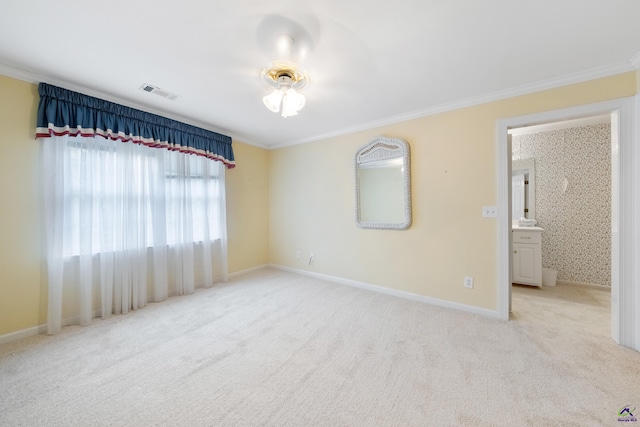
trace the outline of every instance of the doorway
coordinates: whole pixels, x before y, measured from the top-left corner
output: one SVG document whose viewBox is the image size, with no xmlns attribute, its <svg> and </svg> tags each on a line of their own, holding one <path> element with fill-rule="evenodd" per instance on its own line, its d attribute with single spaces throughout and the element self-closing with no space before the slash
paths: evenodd
<svg viewBox="0 0 640 427">
<path fill-rule="evenodd" d="M 635 280 L 636 274 L 634 262 L 635 249 L 634 222 L 635 183 L 633 166 L 638 153 L 633 148 L 635 137 L 635 105 L 639 102 L 638 97 L 617 100 L 501 120 L 496 123 L 496 133 L 498 158 L 498 317 L 508 321 L 511 301 L 511 165 L 512 147 L 508 129 L 607 114 L 611 114 L 612 152 L 612 230 L 611 247 L 612 251 L 611 314 L 611 335 L 615 342 L 639 350 L 640 338 L 640 329 L 635 314 L 635 306 L 640 300 L 640 289 Z"/>
<path fill-rule="evenodd" d="M 549 123 L 508 130 L 511 136 L 512 165 L 512 217 L 514 230 L 512 247 L 513 267 L 512 280 L 520 285 L 512 286 L 512 305 L 511 318 L 520 319 L 525 315 L 531 320 L 554 320 L 555 327 L 578 330 L 583 327 L 592 332 L 597 330 L 600 335 L 609 336 L 611 273 L 611 114 L 566 121 Z M 564 315 L 571 309 L 582 321 L 569 326 L 564 322 L 575 319 Z"/>
</svg>

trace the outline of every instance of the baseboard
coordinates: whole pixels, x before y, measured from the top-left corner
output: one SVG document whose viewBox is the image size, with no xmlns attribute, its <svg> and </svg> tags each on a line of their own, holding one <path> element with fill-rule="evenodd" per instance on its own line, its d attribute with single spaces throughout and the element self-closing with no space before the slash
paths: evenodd
<svg viewBox="0 0 640 427">
<path fill-rule="evenodd" d="M 606 290 L 610 291 L 612 287 L 592 283 L 582 282 L 572 281 L 560 280 L 558 279 L 556 283 L 558 285 L 574 286 L 579 287 L 596 288 L 594 289 Z"/>
<path fill-rule="evenodd" d="M 444 308 L 448 308 L 480 315 L 491 318 L 498 319 L 498 312 L 481 308 L 439 299 L 416 294 L 404 291 L 392 289 L 381 286 L 356 281 L 299 269 L 273 264 L 269 264 L 270 267 L 276 269 L 320 279 L 336 283 L 350 286 L 402 298 L 420 302 L 427 304 Z"/>
<path fill-rule="evenodd" d="M 491 318 L 498 318 L 498 313 L 495 311 L 425 296 L 356 281 L 299 269 L 273 264 L 265 264 L 229 274 L 229 279 L 268 268 L 272 268 L 328 281 L 402 298 L 420 302 L 439 307 L 454 309 Z M 47 333 L 47 325 L 43 324 L 38 326 L 6 334 L 0 336 L 0 345 L 18 340 L 30 336 Z M 572 282 L 558 281 L 558 283 L 565 284 L 570 284 L 576 286 L 585 286 L 576 282 Z M 63 324 L 78 324 L 74 319 L 64 319 Z M 606 289 L 609 287 L 591 284 L 591 286 Z"/>
<path fill-rule="evenodd" d="M 264 264 L 258 266 L 252 267 L 248 269 L 243 270 L 229 274 L 228 277 L 230 279 L 247 274 L 261 270 L 267 268 L 271 267 L 270 266 L 269 264 Z"/>
<path fill-rule="evenodd" d="M 0 345 L 16 341 L 27 337 L 36 335 L 41 334 L 46 334 L 47 330 L 47 324 L 41 325 L 2 335 L 0 337 Z"/>
</svg>

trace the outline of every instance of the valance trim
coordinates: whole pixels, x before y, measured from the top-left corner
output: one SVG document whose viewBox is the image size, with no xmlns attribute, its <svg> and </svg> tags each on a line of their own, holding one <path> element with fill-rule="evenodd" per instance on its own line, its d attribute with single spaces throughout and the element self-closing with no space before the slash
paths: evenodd
<svg viewBox="0 0 640 427">
<path fill-rule="evenodd" d="M 99 136 L 116 141 L 130 142 L 147 146 L 198 155 L 222 162 L 229 168 L 235 167 L 231 138 L 217 133 L 160 116 L 75 92 L 40 82 L 39 86 L 40 100 L 38 110 L 36 134 L 37 138 L 66 135 L 91 137 Z"/>
</svg>

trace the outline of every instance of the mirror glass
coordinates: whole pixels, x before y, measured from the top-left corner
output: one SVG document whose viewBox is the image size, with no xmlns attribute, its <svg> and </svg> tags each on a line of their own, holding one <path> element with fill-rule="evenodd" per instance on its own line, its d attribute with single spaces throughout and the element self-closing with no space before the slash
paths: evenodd
<svg viewBox="0 0 640 427">
<path fill-rule="evenodd" d="M 400 139 L 382 137 L 378 137 L 356 151 L 355 162 L 356 196 L 356 221 L 358 226 L 362 228 L 395 229 L 407 229 L 411 224 L 410 161 L 408 142 Z"/>
<path fill-rule="evenodd" d="M 532 219 L 536 219 L 535 210 L 535 166 L 534 159 L 526 159 L 522 160 L 512 160 L 512 220 L 515 222 L 521 218 Z"/>
</svg>

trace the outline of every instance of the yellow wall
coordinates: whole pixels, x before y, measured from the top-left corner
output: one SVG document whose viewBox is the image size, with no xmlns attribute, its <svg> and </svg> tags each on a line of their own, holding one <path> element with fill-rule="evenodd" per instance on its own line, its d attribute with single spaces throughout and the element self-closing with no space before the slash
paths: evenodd
<svg viewBox="0 0 640 427">
<path fill-rule="evenodd" d="M 41 269 L 43 253 L 39 212 L 38 171 L 38 143 L 34 138 L 37 107 L 39 96 L 35 85 L 0 75 L 0 336 L 45 324 L 47 299 L 45 273 Z M 268 154 L 266 150 L 233 141 L 238 166 L 226 173 L 228 234 L 229 244 L 229 273 L 268 263 Z"/>
<path fill-rule="evenodd" d="M 38 144 L 34 138 L 36 113 L 38 97 L 36 86 L 0 75 L 0 257 L 0 335 L 33 327 L 44 322 L 46 314 L 46 288 L 41 285 L 41 252 L 38 189 Z"/>
<path fill-rule="evenodd" d="M 637 79 L 635 71 L 619 75 L 435 115 L 311 143 L 274 150 L 270 154 L 270 258 L 272 263 L 409 292 L 491 310 L 497 310 L 497 219 L 481 218 L 482 205 L 497 205 L 497 157 L 495 125 L 499 119 L 631 96 L 636 93 Z M 353 167 L 355 151 L 377 135 L 404 138 L 411 146 L 413 225 L 409 230 L 399 231 L 360 229 L 354 223 L 354 184 Z M 463 276 L 474 276 L 474 290 L 463 288 Z M 308 266 L 309 253 L 314 253 L 315 262 Z M 301 258 L 295 257 L 298 250 L 302 252 Z"/>
<path fill-rule="evenodd" d="M 268 198 L 269 194 L 268 161 L 269 152 L 263 149 L 234 141 L 233 146 L 237 167 L 227 171 L 226 178 L 227 200 L 227 228 L 228 232 L 229 270 L 230 274 L 268 263 L 268 229 L 269 213 Z"/>
<path fill-rule="evenodd" d="M 233 141 L 238 167 L 227 172 L 227 209 L 230 274 L 269 262 L 494 310 L 496 306 L 496 220 L 481 218 L 481 205 L 496 205 L 496 153 L 494 127 L 497 119 L 634 95 L 640 83 L 640 73 L 634 72 L 468 108 L 311 143 L 270 151 Z M 41 270 L 42 255 L 38 192 L 38 146 L 33 137 L 38 96 L 36 85 L 0 76 L 0 292 L 0 336 L 44 324 L 46 317 L 46 289 Z M 354 224 L 353 155 L 356 149 L 378 134 L 407 139 L 412 149 L 413 209 L 414 224 L 407 231 L 361 230 Z M 462 277 L 475 276 L 475 290 L 462 288 Z M 308 267 L 308 255 L 315 253 L 315 262 Z"/>
</svg>

